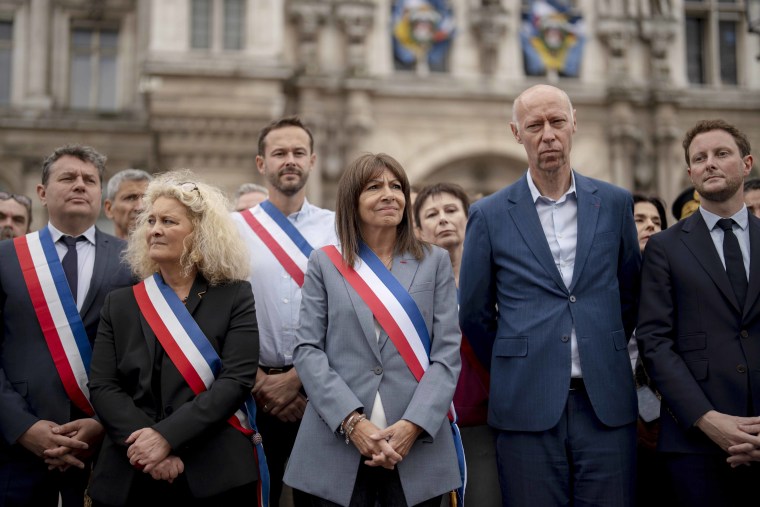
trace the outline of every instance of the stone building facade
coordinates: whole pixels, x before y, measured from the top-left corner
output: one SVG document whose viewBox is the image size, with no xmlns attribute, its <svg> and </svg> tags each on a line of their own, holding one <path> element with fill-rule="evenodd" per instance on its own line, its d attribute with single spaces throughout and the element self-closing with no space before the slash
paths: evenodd
<svg viewBox="0 0 760 507">
<path fill-rule="evenodd" d="M 392 42 L 397 33 L 397 0 L 0 0 L 0 189 L 34 194 L 42 158 L 56 146 L 69 142 L 88 143 L 109 156 L 109 173 L 133 166 L 155 171 L 189 167 L 230 192 L 245 181 L 261 182 L 253 163 L 257 133 L 268 121 L 286 114 L 299 114 L 314 130 L 319 164 L 310 184 L 310 200 L 332 208 L 335 185 L 344 165 L 359 153 L 385 151 L 400 160 L 416 185 L 445 180 L 459 182 L 474 194 L 491 192 L 517 179 L 527 167 L 524 151 L 512 138 L 508 126 L 513 98 L 530 85 L 548 81 L 567 90 L 577 110 L 579 130 L 574 140 L 573 165 L 581 172 L 633 190 L 659 194 L 670 201 L 687 182 L 680 142 L 685 130 L 702 118 L 723 117 L 747 132 L 760 157 L 760 37 L 754 32 L 760 17 L 758 0 L 540 0 L 574 21 L 582 46 L 576 71 L 549 68 L 539 75 L 528 70 L 525 29 L 535 6 L 530 0 L 406 0 L 408 9 L 446 7 L 447 26 L 444 69 L 427 65 L 424 52 L 413 65 L 400 65 Z M 44 210 L 37 209 L 34 223 L 44 223 Z"/>
</svg>

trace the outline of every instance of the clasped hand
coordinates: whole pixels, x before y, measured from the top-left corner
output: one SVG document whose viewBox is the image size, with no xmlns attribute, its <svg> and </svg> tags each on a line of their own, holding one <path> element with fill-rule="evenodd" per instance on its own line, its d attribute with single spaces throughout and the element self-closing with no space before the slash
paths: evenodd
<svg viewBox="0 0 760 507">
<path fill-rule="evenodd" d="M 733 467 L 748 465 L 753 461 L 760 461 L 760 417 L 740 417 L 721 413 L 711 410 L 697 421 L 697 426 L 712 440 L 730 455 L 726 461 Z"/>
<path fill-rule="evenodd" d="M 387 469 L 391 469 L 407 455 L 417 437 L 423 430 L 415 424 L 403 419 L 386 428 L 381 430 L 371 422 L 365 419 L 356 424 L 350 436 L 351 441 L 363 456 L 371 457 L 363 462 L 369 466 L 381 466 Z"/>
<path fill-rule="evenodd" d="M 85 467 L 84 461 L 93 454 L 103 436 L 104 431 L 102 425 L 93 418 L 82 418 L 62 425 L 46 420 L 39 420 L 21 435 L 18 442 L 28 450 L 44 460 L 50 470 L 56 469 L 64 471 L 73 466 L 81 469 Z"/>
<path fill-rule="evenodd" d="M 171 447 L 168 441 L 156 430 L 147 427 L 135 431 L 127 438 L 126 443 L 131 444 L 127 450 L 127 455 L 132 465 L 145 473 L 149 473 L 153 479 L 171 482 L 184 472 L 184 464 L 178 456 L 170 455 Z"/>
<path fill-rule="evenodd" d="M 252 393 L 260 409 L 278 418 L 284 422 L 297 422 L 302 418 L 306 407 L 306 398 L 300 393 L 301 383 L 294 369 L 284 373 L 269 375 L 259 369 Z"/>
</svg>

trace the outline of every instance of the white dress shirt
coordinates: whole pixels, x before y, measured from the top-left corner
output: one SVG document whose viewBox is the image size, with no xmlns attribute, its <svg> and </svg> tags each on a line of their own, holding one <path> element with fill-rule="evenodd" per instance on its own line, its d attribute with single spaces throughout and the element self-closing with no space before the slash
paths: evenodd
<svg viewBox="0 0 760 507">
<path fill-rule="evenodd" d="M 93 272 L 96 251 L 95 234 L 95 227 L 94 225 L 81 234 L 87 241 L 80 241 L 76 242 L 77 258 L 77 300 L 76 302 L 77 310 L 81 311 L 83 303 L 85 300 L 90 286 Z M 65 243 L 58 240 L 65 234 L 56 228 L 49 222 L 48 227 L 59 258 L 62 262 L 64 256 L 68 252 L 68 248 Z"/>
<path fill-rule="evenodd" d="M 526 176 L 528 185 L 544 232 L 556 266 L 566 287 L 569 288 L 572 282 L 575 260 L 578 230 L 577 221 L 577 201 L 574 174 L 571 170 L 571 185 L 564 195 L 556 200 L 541 195 L 533 180 L 529 170 Z M 571 331 L 571 377 L 582 377 L 582 374 L 575 327 Z"/>
<path fill-rule="evenodd" d="M 749 278 L 750 257 L 749 223 L 748 212 L 745 204 L 737 213 L 730 217 L 734 222 L 732 229 L 738 241 L 742 254 L 745 270 L 745 275 Z M 725 259 L 723 249 L 724 230 L 717 226 L 718 219 L 724 218 L 706 210 L 700 206 L 699 210 L 707 226 L 716 249 L 725 270 Z"/>
<path fill-rule="evenodd" d="M 292 365 L 301 300 L 301 289 L 266 246 L 252 230 L 239 213 L 232 213 L 233 218 L 250 253 L 250 281 L 254 294 L 260 344 L 259 364 L 264 367 L 277 368 Z M 338 242 L 335 230 L 335 215 L 333 211 L 319 208 L 305 201 L 301 209 L 287 217 L 314 249 Z"/>
</svg>

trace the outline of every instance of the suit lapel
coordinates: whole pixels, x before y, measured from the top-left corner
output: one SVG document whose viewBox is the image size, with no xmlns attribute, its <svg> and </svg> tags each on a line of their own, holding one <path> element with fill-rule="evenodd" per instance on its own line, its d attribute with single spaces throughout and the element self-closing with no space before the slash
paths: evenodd
<svg viewBox="0 0 760 507">
<path fill-rule="evenodd" d="M 508 210 L 517 228 L 524 239 L 526 244 L 541 265 L 563 292 L 568 291 L 556 266 L 530 192 L 526 178 L 527 173 L 515 187 L 515 192 L 509 196 L 510 205 Z"/>
<path fill-rule="evenodd" d="M 345 286 L 358 320 L 369 346 L 379 363 L 381 360 L 377 338 L 375 331 L 374 316 L 369 308 L 359 295 L 342 275 L 336 269 L 336 273 L 340 276 Z"/>
<path fill-rule="evenodd" d="M 596 228 L 601 204 L 601 199 L 595 194 L 597 189 L 593 182 L 576 173 L 575 175 L 577 208 L 577 234 L 576 251 L 572 282 L 569 288 L 571 292 L 579 279 L 588 258 L 591 246 L 596 232 Z"/>
<path fill-rule="evenodd" d="M 749 217 L 750 261 L 749 282 L 747 296 L 744 309 L 744 317 L 748 318 L 752 309 L 759 308 L 755 303 L 760 295 L 760 220 L 755 220 L 751 213 Z"/>
<path fill-rule="evenodd" d="M 740 311 L 736 298 L 727 275 L 706 224 L 700 212 L 698 211 L 685 220 L 682 228 L 681 239 L 685 245 L 691 252 L 719 289 L 735 308 Z M 756 296 L 757 290 L 750 289 Z"/>
<path fill-rule="evenodd" d="M 80 312 L 80 317 L 84 318 L 92 305 L 101 286 L 101 281 L 105 279 L 106 273 L 108 272 L 107 268 L 110 262 L 111 258 L 115 255 L 118 261 L 118 257 L 112 251 L 111 243 L 106 235 L 102 234 L 96 227 L 95 236 L 95 256 L 92 275 L 89 288 Z"/>
</svg>

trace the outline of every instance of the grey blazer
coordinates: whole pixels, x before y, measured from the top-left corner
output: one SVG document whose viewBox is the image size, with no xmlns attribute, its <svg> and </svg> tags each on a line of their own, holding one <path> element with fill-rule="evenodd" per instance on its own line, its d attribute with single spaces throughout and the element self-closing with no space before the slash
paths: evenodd
<svg viewBox="0 0 760 507">
<path fill-rule="evenodd" d="M 433 246 L 419 262 L 409 255 L 394 257 L 392 273 L 409 292 L 419 307 L 431 336 L 430 367 L 418 384 L 386 333 L 376 337 L 373 315 L 368 307 L 321 250 L 312 252 L 305 279 L 294 363 L 309 400 L 283 480 L 290 486 L 342 505 L 349 505 L 361 457 L 354 445 L 347 445 L 337 431 L 343 419 L 353 410 L 364 410 L 369 417 L 376 393 L 379 389 L 388 425 L 405 418 L 421 427 L 423 432 L 406 457 L 397 466 L 408 505 L 413 505 L 456 488 L 461 484 L 451 430 L 446 415 L 452 399 L 460 368 L 459 350 L 461 337 L 457 322 L 456 290 L 448 253 Z"/>
</svg>

